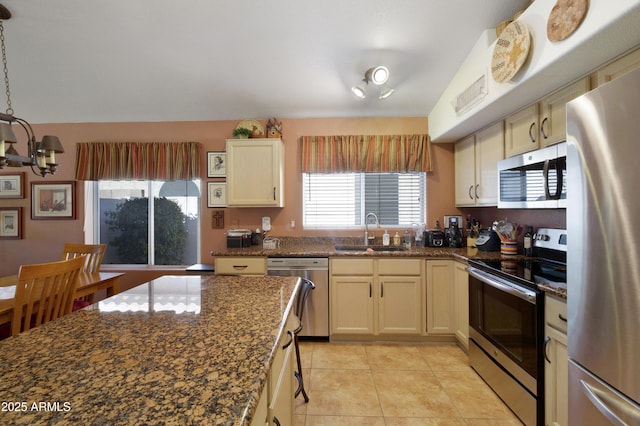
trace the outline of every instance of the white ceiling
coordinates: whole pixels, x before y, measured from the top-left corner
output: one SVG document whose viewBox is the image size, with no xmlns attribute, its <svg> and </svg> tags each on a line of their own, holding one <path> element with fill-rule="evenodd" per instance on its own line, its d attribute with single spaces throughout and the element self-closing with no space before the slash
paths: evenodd
<svg viewBox="0 0 640 426">
<path fill-rule="evenodd" d="M 12 104 L 16 115 L 33 123 L 215 120 L 278 117 L 289 118 L 393 116 L 426 116 L 481 34 L 529 4 L 528 0 L 277 0 L 0 0 L 14 16 L 4 23 Z M 385 101 L 371 97 L 358 101 L 349 89 L 361 80 L 367 68 L 382 63 L 390 69 L 390 84 L 396 92 Z M 0 96 L 0 111 L 6 110 L 5 96 Z"/>
</svg>

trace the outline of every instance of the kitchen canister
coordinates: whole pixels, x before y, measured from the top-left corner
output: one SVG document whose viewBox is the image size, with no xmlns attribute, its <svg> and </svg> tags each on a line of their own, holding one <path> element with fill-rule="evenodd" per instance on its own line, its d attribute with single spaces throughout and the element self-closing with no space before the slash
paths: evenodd
<svg viewBox="0 0 640 426">
<path fill-rule="evenodd" d="M 502 241 L 501 244 L 501 254 L 504 255 L 516 255 L 518 254 L 518 250 L 517 243 L 516 241 Z"/>
</svg>

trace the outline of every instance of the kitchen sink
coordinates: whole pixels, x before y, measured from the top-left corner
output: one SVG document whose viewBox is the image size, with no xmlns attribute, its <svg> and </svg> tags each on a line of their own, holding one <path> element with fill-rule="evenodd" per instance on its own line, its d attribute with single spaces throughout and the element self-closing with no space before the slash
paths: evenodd
<svg viewBox="0 0 640 426">
<path fill-rule="evenodd" d="M 407 251 L 408 249 L 404 247 L 400 246 L 388 246 L 374 245 L 370 246 L 360 245 L 335 245 L 335 249 L 339 251 L 365 251 L 369 250 L 379 252 L 385 252 L 383 251 L 392 252 Z"/>
</svg>

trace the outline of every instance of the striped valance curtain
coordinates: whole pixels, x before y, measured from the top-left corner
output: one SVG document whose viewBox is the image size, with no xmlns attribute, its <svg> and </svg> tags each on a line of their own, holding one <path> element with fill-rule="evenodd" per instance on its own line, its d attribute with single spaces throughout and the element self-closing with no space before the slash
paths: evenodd
<svg viewBox="0 0 640 426">
<path fill-rule="evenodd" d="M 334 136 L 301 136 L 302 172 L 316 172 L 329 173 L 352 172 L 427 172 L 431 170 L 430 147 L 430 137 L 425 134 L 416 134 L 412 135 L 356 135 Z"/>
<path fill-rule="evenodd" d="M 196 142 L 152 142 L 148 143 L 140 142 L 89 142 L 76 144 L 76 180 L 188 180 L 200 177 L 201 152 L 201 144 Z"/>
</svg>

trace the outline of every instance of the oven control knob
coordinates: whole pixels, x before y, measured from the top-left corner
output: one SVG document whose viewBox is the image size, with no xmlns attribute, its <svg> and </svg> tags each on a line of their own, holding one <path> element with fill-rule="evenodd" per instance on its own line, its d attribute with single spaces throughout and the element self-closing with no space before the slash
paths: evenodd
<svg viewBox="0 0 640 426">
<path fill-rule="evenodd" d="M 550 239 L 549 235 L 541 234 L 539 234 L 538 237 L 539 240 L 544 241 L 549 241 Z"/>
</svg>

